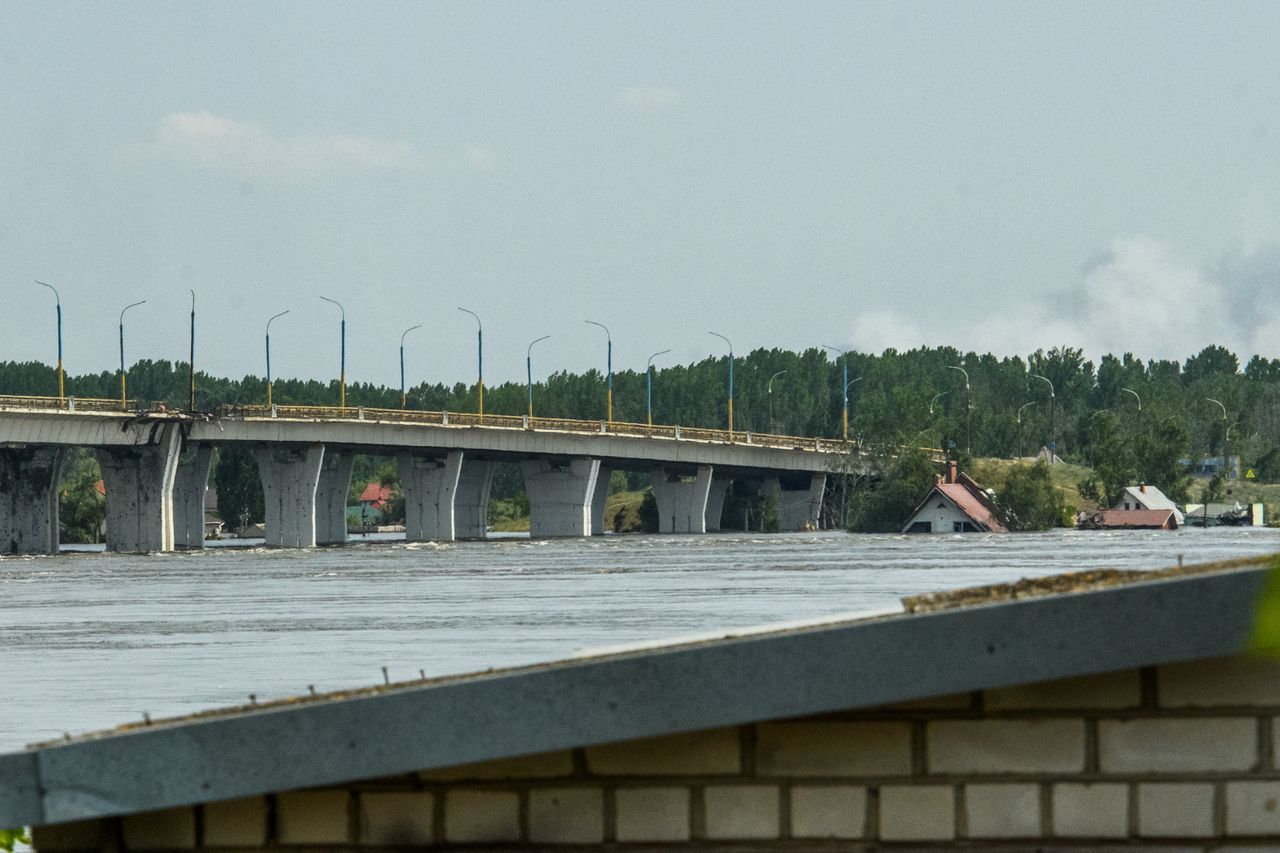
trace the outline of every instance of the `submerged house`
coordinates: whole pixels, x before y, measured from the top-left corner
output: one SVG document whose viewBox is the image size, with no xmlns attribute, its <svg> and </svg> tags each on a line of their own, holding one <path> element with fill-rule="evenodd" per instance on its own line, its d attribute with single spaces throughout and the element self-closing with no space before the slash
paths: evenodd
<svg viewBox="0 0 1280 853">
<path fill-rule="evenodd" d="M 957 472 L 956 462 L 948 462 L 947 474 L 939 480 L 912 513 L 902 530 L 903 533 L 1008 532 L 998 508 L 987 493 L 967 474 Z"/>
<path fill-rule="evenodd" d="M 1112 509 L 1116 511 L 1157 510 L 1172 510 L 1177 526 L 1185 524 L 1183 515 L 1174 502 L 1161 492 L 1159 488 L 1141 482 L 1139 485 L 1126 487 L 1120 498 Z"/>
</svg>

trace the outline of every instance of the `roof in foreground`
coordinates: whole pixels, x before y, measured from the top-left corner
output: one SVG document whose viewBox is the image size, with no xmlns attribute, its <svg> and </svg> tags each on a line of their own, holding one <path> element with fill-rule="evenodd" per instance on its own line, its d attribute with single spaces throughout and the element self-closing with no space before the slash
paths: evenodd
<svg viewBox="0 0 1280 853">
<path fill-rule="evenodd" d="M 532 753 L 769 720 L 876 706 L 927 697 L 1238 653 L 1246 647 L 1272 558 L 1258 558 L 1155 572 L 1095 571 L 912 597 L 900 612 L 766 628 L 521 668 L 422 681 L 218 711 L 111 731 L 0 756 L 0 826 L 55 823 L 374 778 Z"/>
</svg>

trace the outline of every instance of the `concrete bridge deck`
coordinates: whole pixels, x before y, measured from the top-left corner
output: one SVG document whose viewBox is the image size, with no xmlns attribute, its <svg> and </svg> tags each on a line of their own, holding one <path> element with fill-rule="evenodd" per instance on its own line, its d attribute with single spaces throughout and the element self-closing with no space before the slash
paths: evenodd
<svg viewBox="0 0 1280 853">
<path fill-rule="evenodd" d="M 494 462 L 519 462 L 531 503 L 531 533 L 536 536 L 583 536 L 604 532 L 604 505 L 612 469 L 650 472 L 663 533 L 716 531 L 730 480 L 749 480 L 778 495 L 783 528 L 796 529 L 817 524 L 828 467 L 854 449 L 845 441 L 662 425 L 349 407 L 239 406 L 202 414 L 155 409 L 138 413 L 119 401 L 0 396 L 0 553 L 51 553 L 57 550 L 57 481 L 65 447 L 90 447 L 102 466 L 107 493 L 107 549 L 141 551 L 202 547 L 205 494 L 214 446 L 252 446 L 263 481 L 268 544 L 292 548 L 341 543 L 346 539 L 345 506 L 354 452 L 396 456 L 406 498 L 407 534 L 412 541 L 484 537 Z"/>
</svg>

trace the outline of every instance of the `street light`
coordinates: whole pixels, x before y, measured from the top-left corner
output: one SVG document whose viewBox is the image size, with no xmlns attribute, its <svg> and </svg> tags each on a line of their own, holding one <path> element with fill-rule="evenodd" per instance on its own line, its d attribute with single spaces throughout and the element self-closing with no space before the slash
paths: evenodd
<svg viewBox="0 0 1280 853">
<path fill-rule="evenodd" d="M 146 299 L 125 306 L 120 313 L 119 326 L 120 373 L 121 399 L 122 410 L 127 410 L 126 378 L 124 348 L 124 331 L 123 318 L 125 313 L 130 309 L 146 303 Z"/>
<path fill-rule="evenodd" d="M 934 413 L 934 404 L 941 398 L 948 395 L 951 392 L 941 392 L 934 395 L 931 399 L 929 405 L 929 413 L 931 417 Z"/>
<path fill-rule="evenodd" d="M 1027 407 L 1038 404 L 1038 401 L 1030 401 L 1021 405 L 1017 412 L 1018 438 L 1018 454 L 1019 458 L 1023 458 L 1022 423 L 1022 413 Z"/>
<path fill-rule="evenodd" d="M 49 284 L 36 280 L 37 284 L 46 287 L 55 293 L 57 325 L 57 360 L 58 394 L 60 405 L 65 404 L 65 376 L 63 366 L 62 321 L 62 314 L 59 294 L 55 287 Z"/>
<path fill-rule="evenodd" d="M 548 339 L 551 335 L 545 335 L 534 340 L 528 345 L 526 362 L 527 366 L 527 386 L 528 416 L 531 420 L 533 417 L 531 355 L 532 347 L 539 342 Z"/>
<path fill-rule="evenodd" d="M 829 345 L 822 345 L 828 349 L 841 354 L 843 367 L 842 372 L 842 436 L 843 440 L 847 440 L 848 427 L 848 399 L 847 390 L 849 382 L 848 378 L 847 353 L 845 350 Z"/>
<path fill-rule="evenodd" d="M 646 402 L 647 422 L 649 427 L 652 427 L 653 422 L 652 413 L 652 385 L 653 371 L 652 362 L 657 357 L 669 353 L 671 349 L 668 349 L 652 354 L 647 361 L 646 370 L 647 387 Z"/>
<path fill-rule="evenodd" d="M 952 366 L 948 365 L 946 369 L 953 369 L 959 371 L 963 374 L 965 379 L 966 401 L 966 453 L 971 455 L 971 419 L 972 407 L 971 392 L 969 376 L 966 369 L 961 366 Z"/>
<path fill-rule="evenodd" d="M 1137 392 L 1125 387 L 1121 387 L 1119 390 L 1130 394 L 1134 396 L 1137 402 L 1138 412 L 1140 413 L 1142 410 L 1142 405 L 1141 398 Z"/>
<path fill-rule="evenodd" d="M 405 383 L 404 340 L 408 333 L 422 327 L 421 323 L 407 329 L 402 333 L 399 350 L 400 372 L 401 408 L 403 410 L 407 408 L 407 397 Z"/>
<path fill-rule="evenodd" d="M 484 407 L 483 362 L 483 347 L 482 326 L 480 318 L 475 312 L 458 306 L 458 310 L 471 315 L 477 321 L 478 371 L 478 418 L 483 421 Z"/>
<path fill-rule="evenodd" d="M 586 319 L 585 323 L 600 327 L 605 331 L 607 339 L 607 421 L 611 426 L 612 422 L 612 378 L 611 355 L 612 350 L 611 339 L 611 335 L 608 329 L 604 324 Z"/>
<path fill-rule="evenodd" d="M 340 412 L 345 411 L 345 311 L 342 305 L 335 300 L 323 296 L 319 296 L 323 301 L 330 302 L 339 308 L 341 314 L 340 333 Z"/>
<path fill-rule="evenodd" d="M 769 402 L 770 424 L 770 430 L 773 434 L 777 432 L 774 416 L 774 412 L 772 398 L 772 383 L 775 379 L 788 373 L 788 370 L 781 370 L 773 374 L 768 381 L 767 386 L 767 393 Z"/>
<path fill-rule="evenodd" d="M 1204 399 L 1219 406 L 1222 412 L 1224 426 L 1223 449 L 1223 465 L 1222 472 L 1224 480 L 1228 478 L 1228 435 L 1230 427 L 1227 426 L 1227 411 L 1225 405 L 1216 399 L 1205 397 Z"/>
<path fill-rule="evenodd" d="M 723 340 L 727 343 L 729 348 L 728 367 L 728 426 L 729 440 L 732 441 L 733 437 L 733 375 L 734 359 L 732 342 L 725 336 L 719 333 L 708 330 L 707 333 Z"/>
<path fill-rule="evenodd" d="M 272 321 L 289 313 L 289 309 L 271 316 L 266 325 L 265 341 L 266 359 L 266 398 L 267 406 L 271 407 L 273 403 L 272 395 L 273 389 L 271 375 L 270 344 L 270 328 Z"/>
<path fill-rule="evenodd" d="M 195 370 L 194 364 L 195 342 L 195 308 L 196 298 L 194 290 L 190 290 L 191 296 L 190 329 L 189 372 L 189 400 L 188 411 L 193 413 L 196 409 Z"/>
<path fill-rule="evenodd" d="M 1050 391 L 1049 436 L 1050 463 L 1052 463 L 1056 457 L 1055 424 L 1056 393 L 1052 382 L 1047 377 L 1032 373 L 1028 373 L 1028 378 L 1036 378 L 1046 382 L 1049 386 Z"/>
</svg>

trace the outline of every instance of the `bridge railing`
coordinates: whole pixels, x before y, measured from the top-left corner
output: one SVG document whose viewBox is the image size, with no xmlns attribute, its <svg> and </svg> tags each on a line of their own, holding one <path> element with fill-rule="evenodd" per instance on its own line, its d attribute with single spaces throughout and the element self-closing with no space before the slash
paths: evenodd
<svg viewBox="0 0 1280 853">
<path fill-rule="evenodd" d="M 798 449 L 829 454 L 848 452 L 849 443 L 843 440 L 779 435 L 744 431 L 657 424 L 653 425 L 616 421 L 537 417 L 490 414 L 354 407 L 279 405 L 237 405 L 219 407 L 217 414 L 224 417 L 375 421 L 447 426 L 459 426 L 567 432 L 581 434 L 598 434 L 717 443 L 730 443 L 784 449 Z"/>
<path fill-rule="evenodd" d="M 62 398 L 30 395 L 0 395 L 0 409 L 38 410 L 96 412 L 109 412 L 116 413 L 137 411 L 138 400 L 126 400 L 67 396 Z"/>
</svg>

